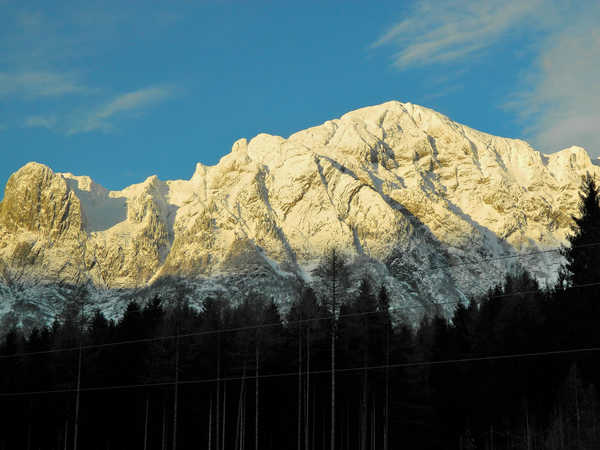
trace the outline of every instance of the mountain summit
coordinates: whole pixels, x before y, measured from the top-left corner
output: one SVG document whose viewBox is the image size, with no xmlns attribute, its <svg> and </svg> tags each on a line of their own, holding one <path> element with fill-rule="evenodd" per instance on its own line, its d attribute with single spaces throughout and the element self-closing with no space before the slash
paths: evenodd
<svg viewBox="0 0 600 450">
<path fill-rule="evenodd" d="M 499 281 L 505 272 L 522 265 L 541 281 L 553 282 L 561 256 L 553 252 L 516 257 L 564 245 L 576 207 L 582 175 L 600 173 L 584 149 L 575 146 L 549 155 L 540 153 L 524 141 L 493 136 L 464 126 L 433 110 L 416 105 L 394 101 L 363 108 L 284 138 L 265 134 L 235 142 L 230 153 L 213 166 L 198 164 L 191 180 L 161 181 L 155 176 L 119 191 L 109 191 L 87 177 L 55 172 L 41 164 L 29 163 L 10 177 L 0 207 L 0 308 L 16 321 L 15 304 L 32 303 L 41 290 L 53 289 L 55 301 L 32 309 L 52 318 L 63 297 L 55 287 L 88 283 L 97 303 L 118 311 L 122 292 L 147 292 L 167 286 L 166 279 L 186 284 L 199 297 L 221 293 L 237 300 L 256 288 L 286 304 L 303 283 L 317 283 L 311 272 L 328 248 L 344 250 L 354 263 L 356 277 L 367 276 L 397 292 L 393 301 L 418 315 L 424 305 L 477 294 Z"/>
</svg>

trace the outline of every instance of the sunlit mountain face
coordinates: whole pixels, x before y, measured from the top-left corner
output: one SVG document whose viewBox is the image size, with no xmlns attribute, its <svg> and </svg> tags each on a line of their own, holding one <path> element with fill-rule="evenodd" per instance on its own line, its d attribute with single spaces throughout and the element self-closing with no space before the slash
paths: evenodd
<svg viewBox="0 0 600 450">
<path fill-rule="evenodd" d="M 357 110 L 285 138 L 265 134 L 235 142 L 230 153 L 213 166 L 198 164 L 192 179 L 167 181 L 153 177 L 119 191 L 109 191 L 86 176 L 58 173 L 43 165 L 31 162 L 10 176 L 0 208 L 0 304 L 5 325 L 18 324 L 28 327 L 52 321 L 78 286 L 86 285 L 91 307 L 100 307 L 108 316 L 119 316 L 130 297 L 142 298 L 184 290 L 193 304 L 209 296 L 224 296 L 237 303 L 256 291 L 281 304 L 284 311 L 307 285 L 323 289 L 314 269 L 329 250 L 338 248 L 351 266 L 350 291 L 365 277 L 393 293 L 392 306 L 402 308 L 407 319 L 414 322 L 438 303 L 448 314 L 453 308 L 452 301 L 463 301 L 499 282 L 506 272 L 527 268 L 542 285 L 554 282 L 562 257 L 552 250 L 565 243 L 576 208 L 582 176 L 600 172 L 583 148 L 573 147 L 551 154 L 541 154 L 524 141 L 493 136 L 457 123 L 429 108 L 394 101 Z"/>
</svg>

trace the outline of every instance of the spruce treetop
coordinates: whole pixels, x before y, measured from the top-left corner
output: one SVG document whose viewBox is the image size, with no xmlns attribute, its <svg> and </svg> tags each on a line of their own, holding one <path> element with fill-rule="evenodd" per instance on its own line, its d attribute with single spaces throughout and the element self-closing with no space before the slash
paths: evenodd
<svg viewBox="0 0 600 450">
<path fill-rule="evenodd" d="M 600 244 L 600 195 L 599 188 L 595 180 L 588 174 L 583 180 L 580 196 L 579 211 L 579 216 L 573 216 L 572 234 L 567 237 L 571 247 L 564 248 L 563 252 L 566 262 L 563 269 L 565 273 L 564 277 L 569 285 L 576 285 L 600 281 L 600 248 L 592 244 Z"/>
</svg>

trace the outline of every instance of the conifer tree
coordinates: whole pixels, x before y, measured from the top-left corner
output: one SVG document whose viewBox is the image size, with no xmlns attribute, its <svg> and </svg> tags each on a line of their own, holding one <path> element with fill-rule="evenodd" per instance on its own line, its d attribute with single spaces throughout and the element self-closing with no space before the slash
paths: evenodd
<svg viewBox="0 0 600 450">
<path fill-rule="evenodd" d="M 564 278 L 568 285 L 578 285 L 600 281 L 600 195 L 599 188 L 594 179 L 588 174 L 583 180 L 582 189 L 580 194 L 579 217 L 573 217 L 574 222 L 572 226 L 573 234 L 567 237 L 571 247 L 563 249 L 563 255 L 566 259 L 566 263 L 563 269 L 566 273 Z"/>
<path fill-rule="evenodd" d="M 573 287 L 562 292 L 558 299 L 562 301 L 562 314 L 568 314 L 569 320 L 567 324 L 570 345 L 597 345 L 600 341 L 600 336 L 596 331 L 598 318 L 600 314 L 600 304 L 597 300 L 597 289 L 588 284 L 600 282 L 600 195 L 599 188 L 595 180 L 588 174 L 583 180 L 582 188 L 580 193 L 579 216 L 573 218 L 574 222 L 572 226 L 573 234 L 567 238 L 571 246 L 564 249 L 563 254 L 567 262 L 562 269 L 563 286 L 558 286 L 557 293 L 563 287 Z"/>
</svg>

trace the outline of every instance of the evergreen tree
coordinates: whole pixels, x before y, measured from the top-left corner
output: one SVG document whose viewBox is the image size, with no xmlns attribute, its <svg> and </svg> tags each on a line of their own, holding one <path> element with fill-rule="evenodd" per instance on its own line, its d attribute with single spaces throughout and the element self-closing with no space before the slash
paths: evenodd
<svg viewBox="0 0 600 450">
<path fill-rule="evenodd" d="M 472 348 L 475 344 L 476 332 L 476 326 L 479 310 L 475 300 L 471 299 L 468 306 L 466 306 L 462 303 L 458 304 L 453 314 L 452 323 L 454 334 L 454 339 L 456 344 L 457 350 L 462 357 L 466 356 L 470 356 Z"/>
<path fill-rule="evenodd" d="M 573 234 L 567 237 L 571 247 L 563 249 L 563 255 L 567 261 L 563 269 L 565 273 L 564 278 L 568 285 L 580 285 L 600 281 L 600 195 L 599 188 L 594 179 L 589 174 L 584 178 L 580 195 L 579 213 L 578 217 L 573 216 L 574 223 L 572 227 Z"/>
<path fill-rule="evenodd" d="M 147 329 L 146 331 L 148 335 L 155 335 L 159 332 L 158 328 L 162 322 L 164 317 L 165 312 L 162 304 L 162 300 L 156 295 L 151 301 L 147 303 L 143 310 L 142 314 L 144 321 L 145 325 Z"/>
<path fill-rule="evenodd" d="M 107 342 L 109 338 L 111 330 L 112 323 L 108 321 L 100 309 L 96 308 L 94 311 L 90 320 L 88 333 L 90 338 L 90 343 L 95 344 L 99 344 Z"/>
<path fill-rule="evenodd" d="M 131 300 L 127 306 L 123 316 L 119 322 L 118 326 L 119 336 L 121 340 L 130 339 L 139 339 L 144 337 L 144 331 L 142 311 L 136 301 Z"/>
<path fill-rule="evenodd" d="M 597 322 L 600 315 L 600 304 L 597 300 L 598 287 L 586 286 L 587 284 L 600 282 L 600 191 L 596 182 L 589 174 L 584 178 L 580 195 L 579 217 L 573 217 L 572 235 L 568 237 L 570 247 L 563 249 L 563 255 L 567 261 L 562 270 L 562 278 L 564 286 L 559 286 L 555 294 L 560 303 L 559 314 L 563 317 L 568 314 L 569 320 L 565 325 L 567 329 L 565 333 L 570 346 L 595 346 L 600 344 L 600 335 L 597 331 Z M 595 368 L 596 373 L 600 375 L 600 366 L 590 359 L 589 361 Z M 590 364 L 583 364 L 582 368 L 586 373 L 590 367 Z M 564 291 L 563 287 L 572 287 Z"/>
</svg>

